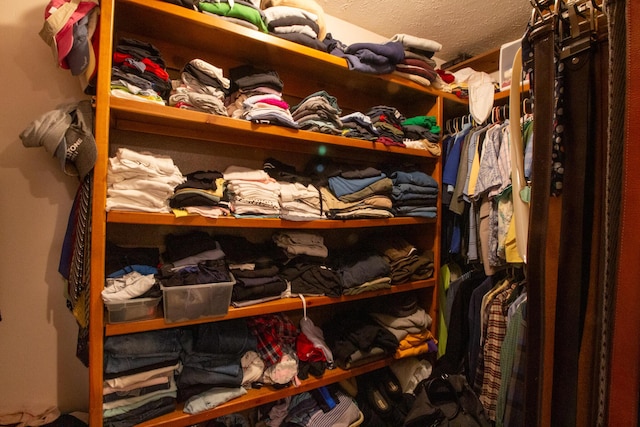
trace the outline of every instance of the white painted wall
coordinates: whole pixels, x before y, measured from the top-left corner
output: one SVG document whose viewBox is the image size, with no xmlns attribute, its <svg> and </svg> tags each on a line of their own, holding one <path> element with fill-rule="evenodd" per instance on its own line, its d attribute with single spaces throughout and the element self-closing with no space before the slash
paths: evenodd
<svg viewBox="0 0 640 427">
<path fill-rule="evenodd" d="M 325 14 L 325 20 L 327 31 L 327 33 L 331 33 L 333 38 L 339 40 L 345 44 L 348 45 L 361 42 L 376 43 L 384 43 L 389 40 L 389 37 L 385 37 L 378 34 L 352 24 L 337 17 Z"/>
<path fill-rule="evenodd" d="M 88 399 L 88 371 L 75 356 L 77 329 L 74 318 L 65 305 L 64 284 L 57 270 L 59 255 L 69 212 L 78 183 L 77 178 L 66 176 L 43 148 L 24 148 L 18 135 L 33 119 L 63 103 L 82 99 L 83 95 L 75 78 L 67 71 L 56 68 L 49 47 L 38 37 L 47 0 L 22 0 L 4 3 L 4 10 L 0 17 L 0 51 L 3 61 L 2 72 L 3 99 L 0 105 L 0 252 L 0 384 L 0 415 L 25 410 L 41 413 L 41 407 L 56 406 L 63 412 L 86 411 Z"/>
</svg>

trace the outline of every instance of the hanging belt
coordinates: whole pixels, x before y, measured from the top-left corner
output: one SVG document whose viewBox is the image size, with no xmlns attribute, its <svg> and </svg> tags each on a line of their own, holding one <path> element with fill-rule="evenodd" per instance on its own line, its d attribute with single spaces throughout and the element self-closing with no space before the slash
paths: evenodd
<svg viewBox="0 0 640 427">
<path fill-rule="evenodd" d="M 565 169 L 563 191 L 561 230 L 556 309 L 554 356 L 554 374 L 551 425 L 576 425 L 578 370 L 580 349 L 589 284 L 591 245 L 591 228 L 593 219 L 594 159 L 595 146 L 593 126 L 594 120 L 594 87 L 592 63 L 593 47 L 562 59 L 565 69 L 564 102 L 565 128 Z"/>
<path fill-rule="evenodd" d="M 545 255 L 551 164 L 554 98 L 554 27 L 552 19 L 548 19 L 546 23 L 532 30 L 529 38 L 534 56 L 533 88 L 534 92 L 534 129 L 532 175 L 534 179 L 531 192 L 530 207 L 531 224 L 529 228 L 527 273 L 529 285 L 527 292 L 527 348 L 526 367 L 525 414 L 527 426 L 540 426 L 541 405 L 542 365 L 541 360 L 544 349 L 544 321 Z"/>
</svg>

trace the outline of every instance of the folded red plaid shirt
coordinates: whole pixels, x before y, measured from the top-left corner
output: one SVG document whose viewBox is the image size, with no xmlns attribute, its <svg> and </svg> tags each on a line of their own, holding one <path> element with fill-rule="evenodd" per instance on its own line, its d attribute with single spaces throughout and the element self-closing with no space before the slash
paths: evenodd
<svg viewBox="0 0 640 427">
<path fill-rule="evenodd" d="M 283 353 L 288 352 L 295 354 L 295 344 L 296 338 L 299 333 L 298 329 L 289 319 L 285 314 L 281 314 L 266 315 L 248 318 L 247 323 L 250 331 L 257 339 L 257 349 L 258 353 L 267 366 L 275 364 L 281 360 Z"/>
</svg>

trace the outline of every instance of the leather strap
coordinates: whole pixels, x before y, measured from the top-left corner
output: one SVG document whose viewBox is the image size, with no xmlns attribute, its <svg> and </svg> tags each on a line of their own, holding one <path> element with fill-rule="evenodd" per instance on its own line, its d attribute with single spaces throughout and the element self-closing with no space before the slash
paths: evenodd
<svg viewBox="0 0 640 427">
<path fill-rule="evenodd" d="M 564 100 L 565 128 L 565 167 L 558 278 L 556 312 L 554 354 L 554 378 L 552 400 L 552 425 L 576 425 L 578 365 L 589 284 L 593 213 L 594 163 L 595 142 L 593 136 L 594 113 L 592 56 L 593 48 L 563 59 L 565 70 Z"/>
<path fill-rule="evenodd" d="M 534 130 L 532 175 L 535 180 L 531 190 L 530 209 L 531 224 L 529 228 L 527 277 L 530 284 L 527 290 L 527 348 L 532 350 L 527 352 L 525 376 L 527 386 L 525 392 L 525 425 L 535 426 L 540 425 L 541 403 L 542 363 L 544 322 L 545 252 L 551 165 L 551 152 L 554 98 L 553 84 L 554 80 L 554 25 L 550 19 L 547 23 L 531 31 L 530 39 L 534 56 Z"/>
</svg>

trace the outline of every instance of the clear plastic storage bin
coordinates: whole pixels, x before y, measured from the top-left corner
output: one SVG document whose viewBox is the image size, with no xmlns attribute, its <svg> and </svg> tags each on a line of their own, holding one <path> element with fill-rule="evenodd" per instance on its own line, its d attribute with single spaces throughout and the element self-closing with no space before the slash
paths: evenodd
<svg viewBox="0 0 640 427">
<path fill-rule="evenodd" d="M 197 319 L 205 317 L 219 317 L 227 314 L 230 305 L 233 285 L 235 284 L 235 279 L 231 275 L 232 281 L 206 284 L 177 286 L 169 287 L 161 286 L 163 292 L 164 318 L 167 323 Z"/>
<path fill-rule="evenodd" d="M 156 317 L 161 297 L 157 297 L 155 298 L 135 298 L 125 301 L 119 302 L 105 303 L 108 313 L 108 321 L 111 323 L 117 323 L 138 320 L 150 319 Z"/>
<path fill-rule="evenodd" d="M 512 76 L 512 69 L 515 56 L 522 43 L 522 38 L 508 43 L 506 43 L 501 46 L 499 60 L 499 82 L 501 91 L 505 91 L 510 89 L 513 78 L 519 79 L 521 76 Z M 523 82 L 528 84 L 528 79 Z"/>
</svg>

